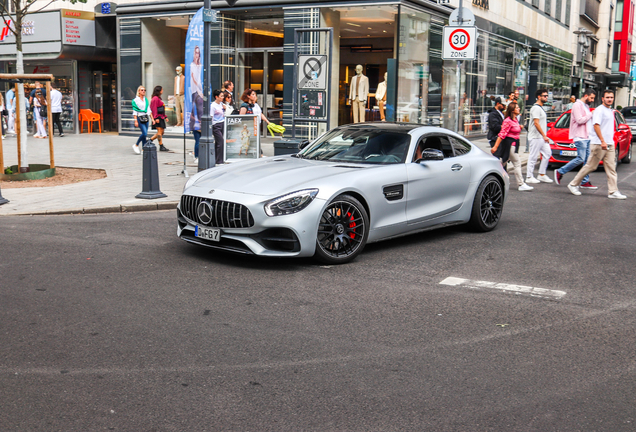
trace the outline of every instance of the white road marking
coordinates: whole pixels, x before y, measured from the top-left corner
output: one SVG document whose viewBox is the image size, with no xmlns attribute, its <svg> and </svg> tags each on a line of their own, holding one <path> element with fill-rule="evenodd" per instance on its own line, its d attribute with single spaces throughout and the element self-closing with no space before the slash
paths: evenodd
<svg viewBox="0 0 636 432">
<path fill-rule="evenodd" d="M 453 277 L 449 277 L 440 282 L 440 284 L 452 286 L 460 286 L 473 289 L 490 289 L 499 290 L 516 294 L 523 294 L 533 296 L 560 299 L 566 295 L 566 291 L 553 290 L 542 288 L 518 285 L 484 281 L 479 281 Z"/>
</svg>

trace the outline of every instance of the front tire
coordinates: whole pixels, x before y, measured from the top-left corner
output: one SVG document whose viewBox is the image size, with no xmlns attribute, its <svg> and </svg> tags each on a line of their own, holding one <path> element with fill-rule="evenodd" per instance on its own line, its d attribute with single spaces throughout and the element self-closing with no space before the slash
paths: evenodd
<svg viewBox="0 0 636 432">
<path fill-rule="evenodd" d="M 473 229 L 479 232 L 485 232 L 493 230 L 497 225 L 501 217 L 503 211 L 504 197 L 503 189 L 502 185 L 498 179 L 491 175 L 485 178 L 480 185 L 476 193 L 473 205 L 471 217 L 469 223 Z"/>
<path fill-rule="evenodd" d="M 315 257 L 322 262 L 330 264 L 344 264 L 356 258 L 362 251 L 367 242 L 369 227 L 369 218 L 365 208 L 357 199 L 349 195 L 344 194 L 334 198 L 325 209 L 321 216 L 317 233 L 317 240 Z"/>
</svg>

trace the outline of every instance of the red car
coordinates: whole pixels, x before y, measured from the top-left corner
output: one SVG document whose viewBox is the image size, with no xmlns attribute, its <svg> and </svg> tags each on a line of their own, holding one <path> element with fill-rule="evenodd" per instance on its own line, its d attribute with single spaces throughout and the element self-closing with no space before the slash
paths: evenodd
<svg viewBox="0 0 636 432">
<path fill-rule="evenodd" d="M 565 164 L 575 158 L 577 154 L 576 148 L 569 136 L 569 130 L 571 110 L 568 110 L 559 117 L 556 122 L 548 123 L 548 130 L 547 135 L 554 143 L 550 145 L 552 153 L 549 164 Z M 615 120 L 615 128 L 614 139 L 616 155 L 616 163 L 630 163 L 632 155 L 632 134 L 629 126 L 619 111 L 614 110 Z M 601 160 L 600 164 L 604 163 Z"/>
</svg>

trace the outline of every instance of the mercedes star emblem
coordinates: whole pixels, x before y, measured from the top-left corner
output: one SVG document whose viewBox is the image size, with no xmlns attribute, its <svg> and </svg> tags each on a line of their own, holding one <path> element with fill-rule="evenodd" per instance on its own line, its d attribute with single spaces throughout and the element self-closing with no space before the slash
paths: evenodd
<svg viewBox="0 0 636 432">
<path fill-rule="evenodd" d="M 212 215 L 213 209 L 210 203 L 206 201 L 202 201 L 197 208 L 197 216 L 200 222 L 205 225 L 209 225 L 212 220 Z"/>
</svg>

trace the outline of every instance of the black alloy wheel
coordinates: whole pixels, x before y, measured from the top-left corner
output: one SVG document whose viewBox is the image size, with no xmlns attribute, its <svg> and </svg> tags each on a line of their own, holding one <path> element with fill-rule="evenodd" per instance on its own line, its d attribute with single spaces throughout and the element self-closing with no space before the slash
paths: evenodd
<svg viewBox="0 0 636 432">
<path fill-rule="evenodd" d="M 353 260 L 363 249 L 368 238 L 369 220 L 367 213 L 363 205 L 354 197 L 347 195 L 339 195 L 325 209 L 320 219 L 317 235 L 316 258 L 326 263 L 333 264 L 342 264 Z"/>
<path fill-rule="evenodd" d="M 491 175 L 485 178 L 480 185 L 476 193 L 473 205 L 471 218 L 469 223 L 476 231 L 483 232 L 490 231 L 496 227 L 500 220 L 503 212 L 504 196 L 502 185 L 498 179 Z"/>
</svg>

